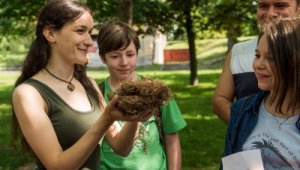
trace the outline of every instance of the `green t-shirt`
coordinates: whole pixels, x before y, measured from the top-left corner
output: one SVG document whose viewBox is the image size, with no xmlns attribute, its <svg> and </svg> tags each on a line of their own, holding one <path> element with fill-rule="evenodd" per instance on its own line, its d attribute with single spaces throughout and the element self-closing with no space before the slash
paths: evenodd
<svg viewBox="0 0 300 170">
<path fill-rule="evenodd" d="M 154 116 L 153 116 L 141 125 L 145 132 L 143 137 L 138 137 L 134 147 L 130 154 L 126 157 L 122 157 L 115 153 L 109 145 L 104 139 L 101 147 L 101 169 L 106 170 L 106 169 L 139 170 L 162 170 L 166 169 L 166 157 L 164 152 L 163 147 L 160 141 L 159 133 L 158 129 L 156 125 Z M 182 116 L 181 112 L 178 107 L 175 100 L 171 99 L 167 104 L 161 107 L 163 132 L 164 134 L 168 134 L 177 132 L 185 127 L 186 123 Z M 108 99 L 107 93 L 112 92 L 111 87 L 110 89 L 107 78 L 104 82 L 104 93 L 103 95 L 107 103 Z M 124 122 L 118 121 L 117 125 L 123 126 Z M 139 75 L 137 79 L 142 79 Z M 144 142 L 146 150 L 144 150 Z"/>
</svg>

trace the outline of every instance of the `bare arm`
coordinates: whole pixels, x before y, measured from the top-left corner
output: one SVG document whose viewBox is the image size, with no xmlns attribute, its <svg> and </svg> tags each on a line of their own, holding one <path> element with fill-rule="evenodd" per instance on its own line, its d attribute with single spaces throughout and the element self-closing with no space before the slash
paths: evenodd
<svg viewBox="0 0 300 170">
<path fill-rule="evenodd" d="M 90 155 L 101 139 L 114 120 L 110 115 L 118 115 L 117 110 L 116 112 L 110 104 L 105 110 L 103 114 L 89 130 L 73 145 L 67 150 L 63 151 L 58 141 L 57 137 L 50 120 L 47 114 L 47 110 L 45 102 L 37 90 L 32 87 L 33 86 L 23 84 L 17 87 L 13 94 L 13 105 L 19 124 L 26 139 L 33 151 L 42 162 L 47 169 L 79 169 L 80 167 Z"/>
<path fill-rule="evenodd" d="M 138 130 L 138 123 L 136 122 L 126 122 L 122 128 L 117 127 L 119 126 L 113 125 L 109 128 L 110 133 L 107 133 L 105 137 L 108 142 L 113 150 L 117 153 L 122 156 L 128 156 L 132 149 L 134 145 Z"/>
<path fill-rule="evenodd" d="M 128 156 L 132 149 L 134 145 L 138 129 L 138 122 L 136 121 L 132 121 L 130 122 L 126 122 L 122 129 L 115 125 L 116 122 L 110 126 L 110 127 L 106 133 L 105 137 L 107 141 L 113 150 L 118 154 L 122 156 Z M 100 102 L 102 102 L 102 105 L 106 105 L 104 101 L 104 99 L 95 81 L 91 80 L 93 83 L 100 96 Z M 117 119 L 115 120 L 119 120 L 121 119 Z"/>
<path fill-rule="evenodd" d="M 179 135 L 178 133 L 174 133 L 165 135 L 164 136 L 166 150 L 167 164 L 168 170 L 180 170 L 182 165 L 181 150 Z"/>
<path fill-rule="evenodd" d="M 122 156 L 128 156 L 133 148 L 136 140 L 138 136 L 139 126 L 141 124 L 135 121 L 127 121 L 121 129 L 120 126 L 116 126 L 116 124 L 117 122 L 110 127 L 109 132 L 105 136 L 106 139 L 109 143 L 112 149 L 117 153 Z M 145 121 L 153 115 L 152 113 L 148 113 L 146 117 L 138 121 Z"/>
<path fill-rule="evenodd" d="M 227 57 L 225 62 L 216 88 L 212 100 L 213 112 L 222 120 L 227 124 L 229 123 L 230 115 L 230 108 L 232 104 L 232 102 L 234 98 L 234 83 L 232 74 L 230 68 L 230 64 L 232 52 L 230 51 Z"/>
</svg>

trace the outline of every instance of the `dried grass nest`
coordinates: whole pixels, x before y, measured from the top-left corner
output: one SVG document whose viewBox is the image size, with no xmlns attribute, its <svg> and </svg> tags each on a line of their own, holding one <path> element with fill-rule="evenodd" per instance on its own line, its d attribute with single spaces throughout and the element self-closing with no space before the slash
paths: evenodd
<svg viewBox="0 0 300 170">
<path fill-rule="evenodd" d="M 140 80 L 134 81 L 130 81 L 122 83 L 120 87 L 116 92 L 118 96 L 117 108 L 126 116 L 130 117 L 141 118 L 145 117 L 150 112 L 158 115 L 160 111 L 160 106 L 167 102 L 171 96 L 171 91 L 161 80 L 145 78 Z"/>
</svg>

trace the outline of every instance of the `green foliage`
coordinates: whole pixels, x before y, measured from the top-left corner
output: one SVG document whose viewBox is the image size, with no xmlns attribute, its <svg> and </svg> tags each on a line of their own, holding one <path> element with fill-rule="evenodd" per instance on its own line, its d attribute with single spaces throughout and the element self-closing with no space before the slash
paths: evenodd
<svg viewBox="0 0 300 170">
<path fill-rule="evenodd" d="M 40 0 L 36 1 L 28 0 L 0 0 L 0 60 L 3 60 L 3 57 L 5 57 L 7 51 L 16 49 L 15 43 L 16 39 L 26 40 L 23 43 L 28 46 L 29 39 L 34 36 L 35 27 L 35 23 L 39 10 L 48 0 Z"/>
<path fill-rule="evenodd" d="M 157 29 L 163 32 L 169 30 L 173 27 L 171 23 L 168 23 L 168 18 L 170 18 L 169 13 L 167 12 L 169 8 L 169 4 L 165 2 L 158 0 L 133 0 L 133 24 L 137 30 L 138 34 L 153 34 L 155 31 Z M 96 0 L 87 0 L 87 4 L 92 10 L 94 14 L 95 20 L 101 24 L 108 19 L 118 18 L 118 10 L 123 10 L 118 7 L 119 0 L 104 0 L 100 1 Z"/>
<path fill-rule="evenodd" d="M 155 33 L 156 29 L 164 33 L 174 29 L 174 25 L 172 23 L 170 19 L 172 18 L 172 14 L 168 12 L 170 7 L 170 3 L 164 1 L 158 0 L 151 0 L 153 1 L 145 0 L 134 0 L 134 9 L 133 20 L 136 25 L 137 23 L 138 29 L 138 33 L 142 33 L 151 34 Z"/>
<path fill-rule="evenodd" d="M 216 3 L 210 3 L 211 9 L 207 15 L 211 17 L 209 17 L 209 21 L 211 24 L 211 28 L 214 30 L 225 30 L 227 33 L 227 37 L 238 37 L 242 35 L 252 35 L 257 33 L 256 18 L 256 7 L 254 2 L 256 1 L 252 0 L 228 0 L 224 1 L 218 0 L 217 1 Z"/>
<path fill-rule="evenodd" d="M 170 4 L 170 8 L 168 12 L 170 13 L 171 19 L 172 24 L 176 26 L 173 31 L 173 32 L 175 39 L 181 35 L 187 32 L 188 26 L 190 30 L 190 31 L 194 33 L 199 32 L 197 31 L 202 31 L 205 26 L 206 28 L 206 24 L 205 21 L 206 17 L 201 14 L 206 12 L 204 7 L 203 9 L 203 4 L 207 3 L 205 1 L 191 0 L 187 1 L 183 0 L 175 0 L 177 1 L 168 0 L 167 2 L 171 3 Z"/>
<path fill-rule="evenodd" d="M 11 37 L 2 37 L 1 41 L 0 42 L 0 67 L 7 67 L 16 66 L 20 66 L 26 54 L 26 52 L 29 48 L 30 43 L 32 38 L 30 38 L 26 36 L 27 37 L 21 37 L 17 38 Z"/>
<path fill-rule="evenodd" d="M 33 35 L 32 34 L 34 29 L 34 22 L 37 18 L 38 12 L 42 5 L 43 5 L 48 1 L 46 0 L 33 1 L 31 0 L 8 0 L 10 1 L 5 0 L 1 0 L 0 3 L 0 35 L 4 35 L 25 36 L 29 34 Z"/>
<path fill-rule="evenodd" d="M 86 3 L 93 12 L 93 15 L 96 23 L 101 23 L 105 21 L 110 18 L 116 18 L 118 14 L 118 0 L 100 0 L 102 1 L 96 0 L 87 0 L 87 2 Z"/>
<path fill-rule="evenodd" d="M 173 33 L 177 38 L 186 33 L 182 24 L 185 22 L 186 9 L 191 8 L 191 15 L 194 21 L 194 32 L 200 32 L 210 30 L 210 33 L 213 33 L 215 29 L 222 30 L 243 30 L 236 35 L 244 35 L 253 34 L 253 30 L 256 31 L 255 12 L 254 0 L 189 0 L 190 1 L 182 0 L 132 0 L 133 4 L 133 23 L 138 26 L 138 33 L 150 33 L 158 29 L 164 32 Z M 37 16 L 40 9 L 48 0 L 41 0 L 37 1 L 27 0 L 19 1 L 21 0 L 0 0 L 0 35 L 23 36 L 33 35 L 34 27 Z M 109 18 L 117 18 L 119 9 L 118 8 L 118 0 L 83 0 L 93 11 L 96 23 L 101 23 Z M 204 35 L 198 34 L 202 37 Z"/>
</svg>

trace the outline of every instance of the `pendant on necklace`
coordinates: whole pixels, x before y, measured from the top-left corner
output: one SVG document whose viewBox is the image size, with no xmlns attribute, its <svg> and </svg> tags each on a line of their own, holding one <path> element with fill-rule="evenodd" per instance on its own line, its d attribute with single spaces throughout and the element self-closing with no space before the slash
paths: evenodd
<svg viewBox="0 0 300 170">
<path fill-rule="evenodd" d="M 72 92 L 75 88 L 74 84 L 73 84 L 70 82 L 69 81 L 67 88 L 68 90 Z"/>
<path fill-rule="evenodd" d="M 277 129 L 279 130 L 283 129 L 280 127 L 289 119 L 284 119 L 284 120 L 280 122 L 274 114 L 275 121 L 276 119 Z"/>
<path fill-rule="evenodd" d="M 280 130 L 281 130 L 281 126 L 279 124 L 277 129 Z"/>
</svg>

